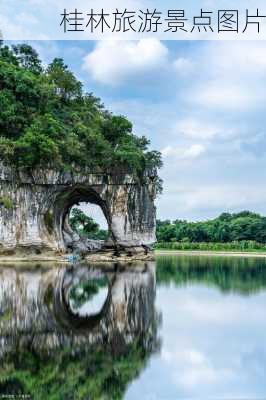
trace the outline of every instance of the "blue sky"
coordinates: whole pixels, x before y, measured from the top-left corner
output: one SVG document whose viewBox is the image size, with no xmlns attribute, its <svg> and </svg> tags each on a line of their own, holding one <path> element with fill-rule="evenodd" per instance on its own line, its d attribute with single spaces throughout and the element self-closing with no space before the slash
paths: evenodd
<svg viewBox="0 0 266 400">
<path fill-rule="evenodd" d="M 224 211 L 236 212 L 245 208 L 266 214 L 266 172 L 265 168 L 266 154 L 265 109 L 266 46 L 264 41 L 251 42 L 229 41 L 161 41 L 154 38 L 137 41 L 36 41 L 31 43 L 39 52 L 46 65 L 55 57 L 62 57 L 83 83 L 84 89 L 100 97 L 107 108 L 132 120 L 135 134 L 146 135 L 151 141 L 151 147 L 161 151 L 163 155 L 164 166 L 160 173 L 164 181 L 164 194 L 157 199 L 158 218 L 199 220 L 213 217 Z"/>
</svg>

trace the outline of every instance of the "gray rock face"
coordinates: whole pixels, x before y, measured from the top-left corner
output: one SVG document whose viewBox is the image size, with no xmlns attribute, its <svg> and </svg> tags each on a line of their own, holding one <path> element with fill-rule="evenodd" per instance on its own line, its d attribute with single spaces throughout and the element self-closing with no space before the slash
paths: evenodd
<svg viewBox="0 0 266 400">
<path fill-rule="evenodd" d="M 35 170 L 31 174 L 15 170 L 0 163 L 0 254 L 39 254 L 49 252 L 65 253 L 68 247 L 72 249 L 78 248 L 82 252 L 96 251 L 106 246 L 115 249 L 137 247 L 149 247 L 155 240 L 155 207 L 154 202 L 156 195 L 155 181 L 156 177 L 156 171 L 147 171 L 141 183 L 131 175 L 117 171 L 103 174 L 99 172 L 91 173 L 76 173 L 60 172 L 52 170 Z M 100 206 L 106 218 L 109 228 L 110 235 L 107 243 L 98 242 L 94 243 L 81 241 L 74 235 L 68 223 L 69 214 L 71 207 L 80 202 L 87 202 Z"/>
</svg>

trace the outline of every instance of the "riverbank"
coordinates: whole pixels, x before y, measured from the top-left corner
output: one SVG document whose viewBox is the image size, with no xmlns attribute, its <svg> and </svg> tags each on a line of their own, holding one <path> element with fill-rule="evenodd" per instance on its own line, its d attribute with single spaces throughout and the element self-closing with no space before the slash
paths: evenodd
<svg viewBox="0 0 266 400">
<path fill-rule="evenodd" d="M 252 251 L 248 252 L 232 251 L 220 251 L 182 250 L 172 250 L 156 249 L 155 251 L 145 255 L 133 256 L 116 256 L 109 254 L 99 253 L 93 254 L 86 256 L 83 261 L 88 262 L 96 263 L 111 262 L 117 262 L 130 263 L 140 261 L 150 261 L 154 260 L 154 256 L 167 255 L 184 256 L 204 256 L 211 257 L 215 256 L 228 257 L 245 257 L 266 258 L 266 252 L 258 252 Z M 69 263 L 65 256 L 56 256 L 52 257 L 44 256 L 38 256 L 33 256 L 22 257 L 14 256 L 0 256 L 0 264 L 12 264 L 17 263 L 21 264 L 26 263 L 51 263 L 58 264 Z"/>
<path fill-rule="evenodd" d="M 140 261 L 150 261 L 154 260 L 154 251 L 150 251 L 138 250 L 135 248 L 130 249 L 132 250 L 122 251 L 118 254 L 115 254 L 114 251 L 103 251 L 93 252 L 89 253 L 79 260 L 90 263 L 115 263 L 113 262 L 131 264 L 129 263 Z M 0 255 L 0 265 L 6 263 L 12 264 L 17 263 L 54 263 L 56 264 L 69 263 L 69 260 L 67 258 L 71 254 L 57 255 L 50 255 L 46 254 L 38 255 L 12 255 Z"/>
<path fill-rule="evenodd" d="M 249 252 L 233 251 L 219 251 L 211 250 L 213 251 L 189 250 L 164 250 L 156 249 L 155 252 L 155 256 L 158 255 L 178 255 L 183 256 L 181 255 L 192 256 L 206 256 L 210 257 L 212 256 L 233 257 L 251 257 L 262 258 L 266 258 L 266 252 L 257 252 L 253 251 Z"/>
<path fill-rule="evenodd" d="M 65 258 L 61 257 L 53 256 L 55 257 L 35 256 L 20 257 L 18 256 L 0 256 L 0 265 L 6 263 L 14 264 L 15 263 L 22 263 L 20 264 L 27 263 L 54 263 L 59 264 L 64 263 L 68 263 L 68 262 Z"/>
</svg>

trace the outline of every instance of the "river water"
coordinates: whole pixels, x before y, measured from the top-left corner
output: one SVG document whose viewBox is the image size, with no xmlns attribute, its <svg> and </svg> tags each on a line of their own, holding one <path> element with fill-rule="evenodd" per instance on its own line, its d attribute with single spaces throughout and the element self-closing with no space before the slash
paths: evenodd
<svg viewBox="0 0 266 400">
<path fill-rule="evenodd" d="M 0 396 L 15 395 L 30 399 L 125 399 L 129 400 L 222 399 L 266 399 L 266 259 L 259 258 L 184 256 L 166 255 L 156 257 L 156 262 L 138 263 L 128 267 L 121 265 L 79 265 L 74 268 L 70 266 L 34 265 L 25 263 L 18 265 L 0 265 Z"/>
</svg>

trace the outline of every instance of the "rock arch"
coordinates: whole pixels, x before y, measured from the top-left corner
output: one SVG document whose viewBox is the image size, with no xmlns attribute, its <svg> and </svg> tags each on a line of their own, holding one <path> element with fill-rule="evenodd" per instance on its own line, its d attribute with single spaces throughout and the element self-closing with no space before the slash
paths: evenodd
<svg viewBox="0 0 266 400">
<path fill-rule="evenodd" d="M 108 246 L 116 251 L 123 249 L 148 249 L 155 240 L 155 207 L 154 202 L 156 195 L 156 170 L 146 171 L 141 181 L 125 171 L 112 171 L 107 173 L 95 172 L 86 172 L 74 173 L 51 170 L 36 170 L 29 173 L 6 166 L 0 165 L 0 254 L 41 253 L 51 252 L 56 253 L 65 253 L 67 249 L 67 235 L 69 234 L 68 215 L 70 209 L 74 204 L 84 201 L 99 205 L 104 213 L 109 227 L 110 235 Z"/>
<path fill-rule="evenodd" d="M 109 231 L 109 236 L 111 243 L 116 244 L 116 238 L 112 230 L 112 220 L 110 207 L 103 194 L 104 186 L 94 187 L 87 185 L 75 185 L 58 192 L 58 193 L 53 200 L 51 207 L 51 209 L 46 212 L 53 214 L 53 229 L 55 231 L 62 248 L 68 247 L 73 249 L 76 245 L 79 249 L 85 251 L 87 250 L 100 249 L 102 245 L 96 241 L 91 241 L 87 240 L 87 246 L 84 239 L 82 243 L 81 238 L 77 239 L 77 234 L 72 231 L 69 222 L 70 211 L 73 206 L 82 202 L 93 204 L 100 207 L 106 219 Z"/>
</svg>

